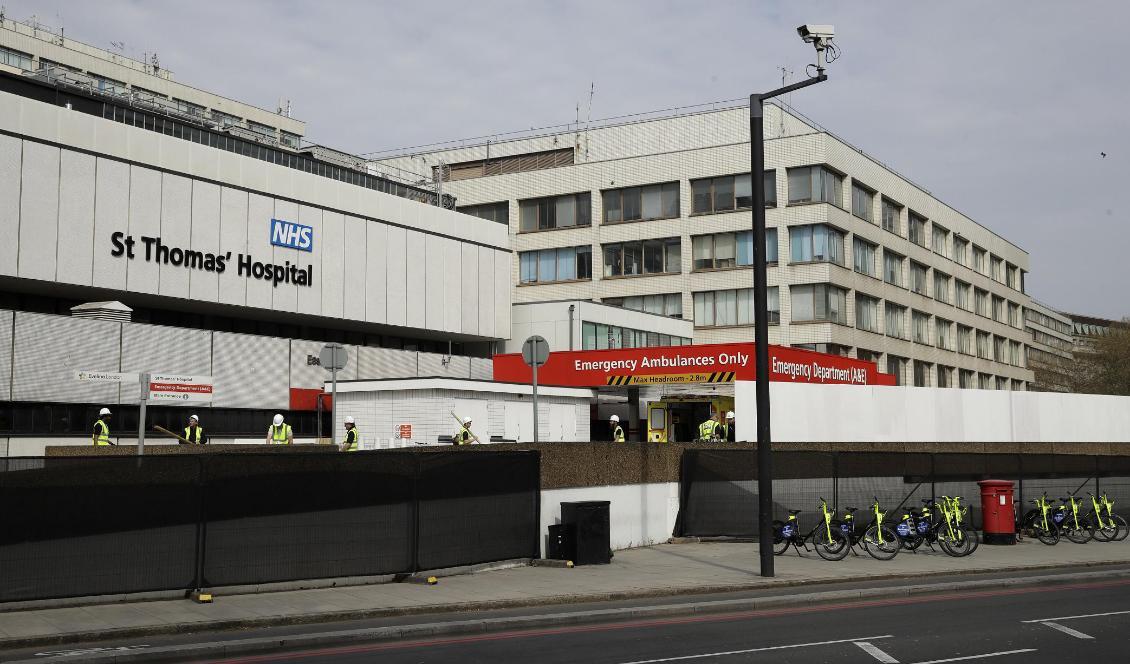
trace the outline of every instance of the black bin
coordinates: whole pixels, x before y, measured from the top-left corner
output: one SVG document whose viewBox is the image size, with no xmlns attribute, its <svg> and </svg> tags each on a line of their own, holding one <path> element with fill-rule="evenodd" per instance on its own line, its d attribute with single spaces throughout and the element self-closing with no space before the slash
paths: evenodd
<svg viewBox="0 0 1130 664">
<path fill-rule="evenodd" d="M 611 563 L 610 534 L 610 501 L 586 501 L 582 502 L 561 502 L 561 520 L 563 525 L 572 526 L 574 554 L 571 558 L 575 565 L 606 564 Z"/>
</svg>

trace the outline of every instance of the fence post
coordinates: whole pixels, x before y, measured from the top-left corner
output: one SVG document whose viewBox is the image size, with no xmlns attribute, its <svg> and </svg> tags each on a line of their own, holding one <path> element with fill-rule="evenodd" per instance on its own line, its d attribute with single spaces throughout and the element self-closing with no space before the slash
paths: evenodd
<svg viewBox="0 0 1130 664">
<path fill-rule="evenodd" d="M 541 450 L 534 451 L 536 461 L 535 466 L 535 475 L 536 479 L 535 483 L 534 500 L 534 537 L 533 558 L 542 558 L 541 548 L 543 540 L 543 535 L 541 529 L 541 501 L 542 487 L 540 471 L 541 469 Z"/>
<path fill-rule="evenodd" d="M 930 453 L 931 465 L 930 473 L 931 495 L 931 500 L 936 502 L 936 453 Z"/>
<path fill-rule="evenodd" d="M 197 522 L 194 591 L 201 591 L 204 586 L 205 551 L 207 524 L 206 501 L 206 455 L 196 455 L 198 470 L 196 485 L 198 508 Z"/>
<path fill-rule="evenodd" d="M 832 489 L 833 501 L 833 509 L 839 510 L 838 491 L 838 459 L 839 453 L 835 451 L 832 454 L 832 479 L 833 485 Z"/>
<path fill-rule="evenodd" d="M 419 563 L 419 540 L 420 536 L 419 519 L 420 505 L 419 484 L 422 466 L 421 455 L 419 452 L 413 452 L 414 461 L 413 466 L 412 495 L 412 518 L 411 541 L 412 553 L 411 572 L 414 574 L 420 570 Z"/>
<path fill-rule="evenodd" d="M 1101 457 L 1097 455 L 1094 456 L 1095 466 L 1095 489 L 1094 494 L 1097 496 L 1101 496 L 1100 480 L 1101 470 L 1100 462 Z"/>
</svg>

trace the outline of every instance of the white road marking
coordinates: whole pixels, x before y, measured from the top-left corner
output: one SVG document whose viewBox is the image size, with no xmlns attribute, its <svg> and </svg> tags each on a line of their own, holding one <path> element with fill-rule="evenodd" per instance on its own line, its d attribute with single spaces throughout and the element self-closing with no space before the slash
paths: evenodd
<svg viewBox="0 0 1130 664">
<path fill-rule="evenodd" d="M 1079 639 L 1093 639 L 1093 637 L 1081 632 L 1057 623 L 1049 621 L 1044 621 L 1046 622 L 1039 623 L 1051 628 L 1055 629 L 1061 632 Z"/>
<path fill-rule="evenodd" d="M 967 656 L 943 659 L 932 660 L 924 662 L 919 662 L 914 664 L 942 664 L 950 662 L 964 661 L 978 659 L 1024 653 L 1035 652 L 1037 649 L 1018 649 L 1020 650 L 1002 651 L 998 652 Z"/>
<path fill-rule="evenodd" d="M 899 664 L 899 661 L 884 651 L 870 643 L 865 641 L 856 641 L 854 644 L 883 664 Z"/>
<path fill-rule="evenodd" d="M 846 643 L 852 643 L 863 640 L 869 641 L 890 638 L 894 635 L 881 635 L 860 637 L 853 639 L 845 639 L 767 647 L 747 649 L 743 650 L 708 653 L 657 659 L 642 660 L 620 663 L 624 664 L 656 664 L 664 662 L 682 661 L 695 659 L 726 656 L 787 649 Z"/>
<path fill-rule="evenodd" d="M 1085 618 L 1098 617 L 1117 615 L 1130 614 L 1130 610 L 1125 611 L 1120 611 L 1101 613 L 1080 615 L 1060 617 L 1054 617 L 1042 619 L 1020 621 L 1023 623 L 1044 623 L 1050 621 L 1060 621 Z"/>
</svg>

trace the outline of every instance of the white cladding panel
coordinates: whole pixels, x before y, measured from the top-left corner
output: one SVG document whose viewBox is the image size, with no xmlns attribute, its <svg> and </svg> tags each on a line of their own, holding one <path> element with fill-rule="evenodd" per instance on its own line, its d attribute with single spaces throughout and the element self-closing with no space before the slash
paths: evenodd
<svg viewBox="0 0 1130 664">
<path fill-rule="evenodd" d="M 127 232 L 130 191 L 130 165 L 114 160 L 99 158 L 96 169 L 96 191 L 94 205 L 94 227 L 93 284 L 97 287 L 124 291 L 127 286 L 127 268 L 131 261 L 120 257 L 112 257 L 107 249 L 113 233 Z"/>
<path fill-rule="evenodd" d="M 364 292 L 365 320 L 375 323 L 384 323 L 389 320 L 388 263 L 387 259 L 388 225 L 364 221 L 365 243 L 365 260 L 364 264 L 365 285 Z"/>
<path fill-rule="evenodd" d="M 231 251 L 233 256 L 246 251 L 249 196 L 246 192 L 228 187 L 221 187 L 220 198 L 220 245 L 225 251 Z M 218 292 L 218 302 L 243 306 L 247 304 L 248 281 L 240 278 L 228 278 L 221 281 Z M 227 270 L 235 270 L 235 265 L 228 265 Z"/>
<path fill-rule="evenodd" d="M 0 135 L 0 237 L 15 238 L 19 236 L 20 202 L 23 142 L 16 138 Z M 16 275 L 17 269 L 19 242 L 0 242 L 0 275 Z"/>
<path fill-rule="evenodd" d="M 428 279 L 442 278 L 442 273 L 438 275 L 430 275 L 425 268 L 425 261 L 421 260 L 427 250 L 426 238 L 431 239 L 423 233 L 409 229 L 406 236 L 406 320 L 408 326 L 422 328 L 427 326 L 425 310 L 427 294 L 426 287 Z"/>
<path fill-rule="evenodd" d="M 345 259 L 346 252 L 345 221 L 343 214 L 332 212 L 325 212 L 322 216 L 322 231 L 320 235 L 321 248 L 320 257 L 321 274 L 314 284 L 314 289 L 320 290 L 321 308 L 320 314 L 327 317 L 342 318 L 344 314 L 344 296 L 347 278 Z M 363 296 L 363 289 L 358 293 Z"/>
<path fill-rule="evenodd" d="M 456 327 L 456 331 L 468 334 L 479 334 L 480 325 L 479 316 L 479 272 L 478 247 L 466 244 L 460 244 L 461 257 L 460 298 L 461 305 L 464 309 L 460 318 L 460 325 Z"/>
<path fill-rule="evenodd" d="M 160 282 L 158 292 L 163 295 L 187 299 L 189 295 L 189 269 L 183 264 L 175 265 L 175 249 L 183 250 L 191 247 L 191 217 L 192 181 L 184 177 L 163 173 L 162 178 L 160 226 L 158 236 L 161 247 L 154 243 L 153 259 L 159 263 Z M 157 250 L 163 246 L 162 252 Z"/>
<path fill-rule="evenodd" d="M 325 244 L 327 240 L 323 232 L 323 214 L 321 209 L 301 204 L 299 211 L 298 223 L 312 228 L 316 251 L 308 252 L 275 246 L 275 254 L 282 254 L 283 259 L 299 266 L 311 265 L 313 284 L 307 287 L 294 287 L 297 292 L 297 305 L 299 313 L 311 315 L 322 315 L 322 271 L 323 255 L 326 249 Z"/>
<path fill-rule="evenodd" d="M 478 284 L 479 292 L 477 313 L 479 321 L 479 334 L 490 337 L 495 336 L 496 326 L 495 308 L 497 296 L 495 292 L 496 284 L 494 263 L 505 259 L 509 254 L 492 251 L 484 247 L 478 247 L 478 273 L 480 277 Z M 511 313 L 507 312 L 507 330 L 509 330 Z"/>
<path fill-rule="evenodd" d="M 299 252 L 293 249 L 269 245 L 258 237 L 266 238 L 269 243 L 270 217 L 264 219 L 251 215 L 248 221 L 249 247 L 266 246 L 266 250 L 262 252 L 263 258 L 257 260 L 283 265 L 284 261 L 292 259 Z M 296 312 L 298 307 L 298 285 L 281 283 L 276 286 L 271 281 L 260 280 L 271 288 L 273 307 L 276 311 Z M 299 221 L 300 204 L 288 200 L 274 199 L 274 218 L 292 222 Z M 260 251 L 251 251 L 252 256 L 258 255 Z M 269 255 L 271 260 L 266 260 Z"/>
<path fill-rule="evenodd" d="M 288 340 L 271 337 L 215 332 L 213 336 L 213 370 L 214 382 L 213 407 L 285 409 L 289 407 L 289 382 L 290 378 L 289 345 Z"/>
<path fill-rule="evenodd" d="M 357 377 L 361 379 L 394 378 L 408 378 L 417 376 L 417 353 L 412 351 L 369 347 L 359 347 L 358 351 L 357 364 Z"/>
<path fill-rule="evenodd" d="M 0 311 L 0 400 L 11 400 L 11 394 L 12 358 L 11 354 L 14 314 L 10 311 Z"/>
<path fill-rule="evenodd" d="M 290 386 L 297 388 L 314 389 L 322 387 L 325 382 L 331 380 L 331 372 L 316 364 L 311 364 L 311 359 L 317 359 L 324 346 L 324 342 L 301 340 L 292 340 L 290 344 Z M 338 381 L 357 379 L 357 347 L 344 345 L 348 356 L 348 361 L 345 368 L 337 372 Z"/>
<path fill-rule="evenodd" d="M 368 224 L 365 220 L 351 216 L 343 216 L 343 238 L 344 250 L 342 272 L 342 287 L 343 307 L 341 316 L 353 320 L 367 320 L 367 301 L 368 295 L 367 286 L 366 253 L 367 249 L 366 226 L 376 224 Z"/>
<path fill-rule="evenodd" d="M 445 239 L 434 236 L 426 236 L 426 251 L 420 254 L 424 259 L 425 267 L 425 288 L 424 307 L 426 311 L 426 321 L 429 328 L 444 328 L 444 301 Z"/>
<path fill-rule="evenodd" d="M 12 377 L 12 401 L 54 401 L 115 404 L 119 402 L 118 384 L 112 383 L 79 382 L 73 374 L 78 370 L 120 371 L 121 323 L 18 312 L 15 316 Z"/>
<path fill-rule="evenodd" d="M 463 303 L 460 298 L 461 292 L 460 286 L 461 270 L 461 251 L 457 242 L 450 240 L 444 239 L 444 268 L 437 277 L 444 279 L 444 318 L 442 329 L 449 332 L 459 332 L 461 328 L 461 322 Z"/>
<path fill-rule="evenodd" d="M 94 206 L 96 186 L 96 157 L 86 154 L 65 150 L 61 152 L 59 194 L 59 233 L 61 241 L 57 245 L 57 270 L 56 279 L 61 282 L 89 286 L 92 282 L 93 256 L 97 246 L 109 246 L 109 237 L 99 239 L 94 236 Z"/>
<path fill-rule="evenodd" d="M 131 323 L 124 323 L 122 327 L 122 351 L 121 368 L 122 372 L 151 373 L 166 373 L 199 376 L 212 376 L 211 332 L 191 329 Z M 128 383 L 121 387 L 121 399 L 123 403 L 138 403 L 140 383 Z"/>
<path fill-rule="evenodd" d="M 199 252 L 217 254 L 222 246 L 220 239 L 220 186 L 210 183 L 197 181 L 193 183 L 191 211 L 192 218 L 190 244 L 192 249 Z M 214 302 L 219 300 L 219 275 L 213 271 L 189 269 L 190 298 L 194 300 Z"/>
<path fill-rule="evenodd" d="M 158 263 L 145 260 L 145 247 L 140 237 L 156 237 L 160 235 L 161 201 L 162 176 L 160 172 L 136 166 L 130 166 L 130 178 L 128 218 L 128 234 L 132 236 L 136 243 L 134 247 L 135 257 L 129 260 L 124 256 L 115 258 L 110 256 L 108 252 L 100 252 L 96 259 L 123 261 L 127 263 L 127 287 L 129 291 L 157 294 L 159 290 L 159 282 L 160 272 Z"/>
<path fill-rule="evenodd" d="M 241 253 L 250 253 L 250 247 L 260 246 L 258 237 L 265 236 L 268 231 L 264 231 L 251 221 L 253 220 L 270 219 L 275 215 L 275 200 L 252 192 L 248 197 L 247 220 L 245 229 L 247 240 L 246 251 Z M 246 300 L 247 306 L 269 309 L 273 306 L 274 289 L 271 282 L 260 279 L 245 279 L 238 276 L 238 251 L 232 250 L 233 258 L 227 269 L 236 274 L 238 278 L 246 283 Z M 264 258 L 273 256 L 272 252 L 268 250 L 263 253 Z"/>
<path fill-rule="evenodd" d="M 494 336 L 507 339 L 511 337 L 510 329 L 512 286 L 511 288 L 512 253 L 494 252 L 495 284 L 494 288 L 495 310 L 495 325 Z"/>
<path fill-rule="evenodd" d="M 56 248 L 58 225 L 59 177 L 60 152 L 58 148 L 35 143 L 26 143 L 24 148 L 20 205 L 18 277 L 51 281 L 56 278 Z"/>
<path fill-rule="evenodd" d="M 463 356 L 447 356 L 442 354 L 421 352 L 418 356 L 418 376 L 423 377 L 441 377 L 465 379 L 470 377 L 470 358 Z"/>
<path fill-rule="evenodd" d="M 407 319 L 407 231 L 403 228 L 388 226 L 386 230 L 387 234 L 387 243 L 385 249 L 385 259 L 387 263 L 386 284 L 387 310 L 386 322 L 390 325 L 405 326 Z M 374 254 L 370 254 L 370 260 L 374 259 Z M 414 257 L 417 262 L 420 257 Z"/>
<path fill-rule="evenodd" d="M 473 358 L 469 358 L 470 362 L 469 368 L 470 372 L 469 378 L 479 380 L 493 380 L 493 364 L 492 360 L 483 358 Z"/>
</svg>

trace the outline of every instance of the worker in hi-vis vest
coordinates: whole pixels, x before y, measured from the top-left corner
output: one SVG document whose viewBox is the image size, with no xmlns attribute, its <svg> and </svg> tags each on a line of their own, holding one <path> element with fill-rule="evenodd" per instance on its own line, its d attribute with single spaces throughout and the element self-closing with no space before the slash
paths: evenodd
<svg viewBox="0 0 1130 664">
<path fill-rule="evenodd" d="M 199 419 L 197 415 L 193 414 L 189 417 L 184 433 L 184 438 L 190 444 L 205 444 L 207 440 L 203 429 L 200 425 Z"/>
<path fill-rule="evenodd" d="M 699 425 L 699 441 L 708 442 L 720 439 L 722 436 L 722 426 L 719 421 L 718 414 L 714 414 L 707 420 Z"/>
<path fill-rule="evenodd" d="M 610 415 L 609 424 L 612 434 L 612 438 L 613 442 L 626 442 L 625 432 L 619 423 L 619 418 L 617 414 Z"/>
<path fill-rule="evenodd" d="M 355 424 L 355 420 L 353 416 L 346 416 L 344 419 L 344 425 L 346 433 L 345 438 L 341 445 L 342 452 L 355 452 L 360 450 L 360 435 Z"/>
<path fill-rule="evenodd" d="M 476 438 L 471 430 L 472 424 L 472 418 L 467 416 L 462 419 L 462 424 L 459 430 L 452 438 L 454 445 L 470 445 Z"/>
<path fill-rule="evenodd" d="M 729 410 L 726 414 L 726 421 L 723 427 L 724 434 L 721 439 L 730 442 L 735 442 L 736 436 L 735 413 Z"/>
<path fill-rule="evenodd" d="M 266 443 L 271 444 L 293 444 L 293 434 L 291 426 L 284 423 L 284 418 L 282 414 L 275 414 L 272 424 L 267 433 Z"/>
<path fill-rule="evenodd" d="M 109 424 L 111 417 L 111 412 L 108 408 L 102 407 L 99 413 L 99 417 L 93 425 L 92 442 L 94 446 L 115 445 L 110 439 L 110 431 Z"/>
</svg>

